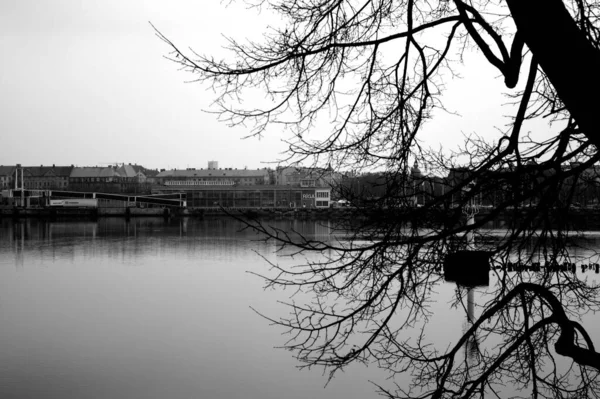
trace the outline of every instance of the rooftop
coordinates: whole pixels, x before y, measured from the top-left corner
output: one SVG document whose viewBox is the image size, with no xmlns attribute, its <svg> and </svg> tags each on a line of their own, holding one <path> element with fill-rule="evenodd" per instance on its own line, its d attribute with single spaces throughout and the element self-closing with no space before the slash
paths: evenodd
<svg viewBox="0 0 600 399">
<path fill-rule="evenodd" d="M 74 167 L 71 173 L 70 177 L 75 178 L 100 177 L 118 177 L 120 176 L 113 168 L 109 167 Z"/>
</svg>

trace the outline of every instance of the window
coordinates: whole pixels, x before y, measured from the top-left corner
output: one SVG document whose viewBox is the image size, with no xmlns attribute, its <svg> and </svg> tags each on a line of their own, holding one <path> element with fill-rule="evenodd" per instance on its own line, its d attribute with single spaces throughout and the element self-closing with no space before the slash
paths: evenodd
<svg viewBox="0 0 600 399">
<path fill-rule="evenodd" d="M 316 193 L 316 197 L 319 198 L 329 198 L 329 192 L 321 191 L 317 191 Z"/>
</svg>

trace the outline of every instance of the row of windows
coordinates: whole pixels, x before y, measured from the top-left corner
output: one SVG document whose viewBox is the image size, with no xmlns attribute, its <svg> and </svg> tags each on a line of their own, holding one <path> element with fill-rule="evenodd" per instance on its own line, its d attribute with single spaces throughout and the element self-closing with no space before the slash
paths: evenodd
<svg viewBox="0 0 600 399">
<path fill-rule="evenodd" d="M 31 179 L 29 180 L 38 179 L 46 179 L 61 180 L 65 180 L 69 179 L 69 176 L 33 176 L 28 174 L 24 174 L 24 179 Z"/>
<path fill-rule="evenodd" d="M 101 177 L 85 177 L 80 178 L 71 178 L 71 182 L 110 182 L 114 179 L 113 178 Z"/>
<path fill-rule="evenodd" d="M 104 178 L 90 177 L 88 178 L 71 178 L 69 183 L 77 183 L 100 182 L 114 182 L 139 183 L 133 178 Z M 29 178 L 30 179 L 24 179 L 25 186 L 41 186 L 48 187 L 56 185 L 57 186 L 66 186 L 69 182 L 65 180 L 59 180 L 55 179 L 51 180 L 41 180 L 41 181 Z M 4 180 L 0 178 L 0 183 L 11 182 L 8 180 Z"/>
<path fill-rule="evenodd" d="M 289 207 L 293 208 L 300 207 L 304 208 L 309 207 L 329 207 L 329 201 L 321 199 L 315 202 L 315 196 L 301 191 L 295 191 L 291 192 L 287 191 L 261 190 L 212 190 L 210 191 L 188 191 L 186 197 L 187 203 L 189 207 L 212 207 L 216 206 L 231 207 Z M 330 193 L 322 191 L 325 196 L 320 196 L 320 198 L 328 198 Z"/>
<path fill-rule="evenodd" d="M 201 198 L 206 197 L 240 197 L 253 196 L 285 198 L 293 197 L 299 200 L 303 199 L 320 198 L 329 198 L 330 193 L 326 191 L 319 191 L 314 194 L 310 191 L 284 190 L 256 189 L 231 190 L 227 189 L 215 190 L 187 190 L 183 189 L 189 197 Z"/>
<path fill-rule="evenodd" d="M 310 208 L 314 206 L 311 201 L 285 201 L 281 200 L 275 201 L 262 198 L 248 198 L 240 199 L 216 198 L 193 198 L 186 201 L 188 207 L 219 207 L 232 208 L 259 207 L 268 208 L 272 207 L 283 208 Z M 316 201 L 314 205 L 318 208 L 329 207 L 329 201 Z"/>
<path fill-rule="evenodd" d="M 32 181 L 34 182 L 29 181 L 25 181 L 24 184 L 26 188 L 35 187 L 37 188 L 42 187 L 48 187 L 46 188 L 55 187 L 65 187 L 67 186 L 67 182 L 47 182 L 49 181 L 40 182 Z"/>
<path fill-rule="evenodd" d="M 185 185 L 190 186 L 188 185 L 199 186 L 218 185 L 223 186 L 234 185 L 235 183 L 229 180 L 208 180 L 204 181 L 194 180 L 171 180 L 165 182 L 165 185 L 171 186 L 176 185 Z"/>
</svg>

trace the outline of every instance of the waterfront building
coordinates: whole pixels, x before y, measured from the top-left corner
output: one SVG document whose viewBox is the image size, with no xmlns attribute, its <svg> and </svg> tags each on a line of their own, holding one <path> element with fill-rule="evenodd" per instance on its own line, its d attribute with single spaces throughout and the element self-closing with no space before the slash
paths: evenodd
<svg viewBox="0 0 600 399">
<path fill-rule="evenodd" d="M 119 181 L 120 175 L 116 172 L 116 168 L 112 166 L 105 167 L 75 167 L 72 172 L 70 179 L 69 190 L 76 191 L 95 192 L 118 193 L 122 192 Z"/>
<path fill-rule="evenodd" d="M 0 190 L 6 190 L 14 188 L 14 184 L 15 172 L 16 166 L 4 166 L 0 165 Z"/>
<path fill-rule="evenodd" d="M 128 164 L 123 164 L 119 167 L 116 168 L 116 173 L 119 175 L 116 179 L 116 185 L 115 192 L 126 193 L 148 193 L 151 188 L 151 182 L 148 181 L 148 177 L 146 173 L 150 173 L 154 172 L 146 169 L 139 165 L 130 163 Z"/>
<path fill-rule="evenodd" d="M 341 181 L 341 174 L 334 172 L 330 165 L 327 169 L 321 168 L 313 168 L 298 166 L 287 166 L 285 167 L 277 167 L 275 174 L 275 184 L 280 185 L 284 185 L 306 187 L 334 187 Z"/>
<path fill-rule="evenodd" d="M 50 166 L 41 166 L 27 166 L 23 167 L 24 188 L 29 189 L 37 189 L 41 190 L 56 189 L 66 189 L 69 184 L 69 180 L 74 166 L 58 166 L 54 165 Z"/>
<path fill-rule="evenodd" d="M 75 167 L 71 175 L 70 180 L 69 190 L 78 191 L 116 193 L 145 194 L 150 193 L 151 185 L 147 180 L 146 173 L 146 169 L 138 165 L 124 164 L 120 166 L 94 167 Z"/>
<path fill-rule="evenodd" d="M 110 166 L 106 167 L 74 167 L 70 176 L 70 183 L 74 184 L 91 183 L 108 183 L 116 181 L 120 176 L 113 167 Z"/>
<path fill-rule="evenodd" d="M 155 178 L 155 182 L 160 185 L 166 185 L 181 186 L 185 185 L 192 186 L 198 186 L 203 185 L 207 186 L 226 185 L 232 186 L 237 185 L 247 186 L 252 185 L 264 185 L 269 183 L 269 172 L 266 168 L 262 169 L 236 169 L 232 168 L 216 169 L 204 169 L 188 168 L 184 170 L 171 170 L 161 171 Z"/>
<path fill-rule="evenodd" d="M 122 182 L 129 183 L 134 183 L 138 184 L 141 183 L 145 183 L 147 178 L 144 172 L 142 166 L 134 165 L 130 164 L 122 164 L 120 167 L 116 168 L 116 173 L 119 175 L 118 180 Z"/>
<path fill-rule="evenodd" d="M 181 193 L 185 194 L 188 207 L 195 208 L 268 208 L 291 209 L 301 208 L 308 209 L 318 209 L 329 208 L 331 200 L 331 187 L 314 187 L 310 188 L 273 185 L 235 185 L 216 182 L 218 184 L 197 184 L 191 180 L 191 184 L 186 185 L 180 184 L 167 184 L 155 185 L 152 190 L 152 194 L 162 194 Z"/>
</svg>

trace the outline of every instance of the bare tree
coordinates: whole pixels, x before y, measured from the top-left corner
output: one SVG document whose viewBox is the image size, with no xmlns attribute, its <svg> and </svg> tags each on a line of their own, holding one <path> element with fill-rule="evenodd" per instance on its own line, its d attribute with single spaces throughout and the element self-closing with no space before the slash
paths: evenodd
<svg viewBox="0 0 600 399">
<path fill-rule="evenodd" d="M 576 181 L 599 160 L 600 124 L 590 93 L 600 92 L 599 6 L 596 2 L 581 0 L 516 1 L 312 0 L 256 0 L 253 7 L 266 7 L 280 14 L 284 27 L 267 32 L 262 43 L 240 43 L 230 39 L 231 60 L 223 61 L 181 50 L 158 30 L 156 34 L 172 48 L 170 59 L 216 89 L 218 111 L 229 123 L 254 125 L 253 134 L 260 135 L 268 125 L 277 124 L 290 130 L 288 162 L 310 161 L 316 165 L 331 164 L 337 169 L 370 170 L 385 168 L 377 207 L 386 210 L 378 213 L 362 205 L 359 193 L 345 192 L 355 206 L 357 225 L 339 227 L 354 234 L 347 241 L 323 242 L 277 230 L 250 218 L 248 224 L 300 252 L 313 251 L 334 254 L 290 269 L 273 264 L 274 275 L 263 276 L 272 286 L 293 286 L 312 295 L 313 300 L 303 304 L 290 303 L 290 317 L 274 320 L 294 334 L 287 346 L 308 366 L 321 365 L 334 372 L 353 362 L 375 362 L 392 373 L 412 373 L 415 385 L 380 389 L 389 397 L 466 397 L 500 394 L 499 387 L 509 384 L 533 397 L 599 397 L 600 358 L 588 333 L 577 320 L 585 312 L 599 310 L 598 287 L 555 265 L 571 261 L 564 245 L 572 232 L 555 221 L 557 209 L 568 209 L 575 193 Z M 452 153 L 429 150 L 418 141 L 420 131 L 435 109 L 444 109 L 443 84 L 470 47 L 498 70 L 515 105 L 512 124 L 491 141 L 475 136 L 467 137 L 461 149 Z M 427 346 L 428 303 L 443 276 L 439 268 L 449 255 L 466 249 L 487 251 L 495 275 L 481 312 L 454 346 L 444 349 Z M 410 175 L 410 167 L 416 158 L 425 160 L 432 170 L 457 176 L 438 196 Z M 516 222 L 501 239 L 487 237 L 478 229 L 502 213 L 511 213 Z M 560 130 L 556 136 L 540 141 L 525 133 L 524 122 L 546 117 Z M 468 224 L 462 215 L 476 201 L 494 196 L 492 211 Z M 534 273 L 505 273 L 508 262 L 548 264 Z M 256 91 L 266 94 L 266 101 L 255 107 L 240 107 L 239 98 Z M 332 115 L 331 130 L 324 136 L 313 132 L 323 116 Z M 422 332 L 407 339 L 405 330 Z"/>
</svg>

